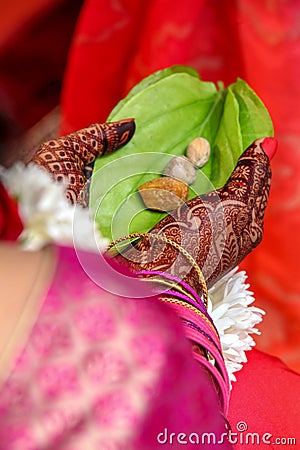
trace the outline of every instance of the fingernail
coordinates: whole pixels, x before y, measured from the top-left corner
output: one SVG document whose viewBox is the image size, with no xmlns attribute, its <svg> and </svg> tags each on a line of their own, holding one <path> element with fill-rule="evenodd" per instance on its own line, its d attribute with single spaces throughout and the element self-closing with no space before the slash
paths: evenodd
<svg viewBox="0 0 300 450">
<path fill-rule="evenodd" d="M 278 143 L 275 137 L 267 137 L 261 142 L 261 146 L 271 161 L 277 150 Z"/>
</svg>

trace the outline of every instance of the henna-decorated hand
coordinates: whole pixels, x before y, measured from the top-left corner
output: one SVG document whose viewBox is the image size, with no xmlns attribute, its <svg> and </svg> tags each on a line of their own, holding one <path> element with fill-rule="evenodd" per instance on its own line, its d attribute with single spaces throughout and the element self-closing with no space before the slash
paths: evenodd
<svg viewBox="0 0 300 450">
<path fill-rule="evenodd" d="M 56 180 L 66 182 L 67 186 L 66 196 L 74 203 L 86 203 L 82 194 L 87 181 L 85 170 L 87 166 L 94 162 L 97 157 L 110 153 L 127 143 L 133 135 L 135 130 L 135 124 L 133 119 L 126 119 L 118 122 L 95 124 L 61 138 L 51 140 L 41 145 L 32 159 L 33 162 L 39 165 L 52 174 Z"/>
<path fill-rule="evenodd" d="M 224 187 L 193 199 L 162 220 L 152 229 L 151 233 L 162 235 L 183 247 L 196 261 L 201 269 L 209 288 L 218 279 L 237 265 L 260 243 L 263 233 L 263 221 L 269 193 L 271 174 L 269 159 L 276 151 L 277 141 L 273 138 L 257 139 L 242 155 L 239 159 L 236 167 Z M 164 271 L 181 278 L 188 283 L 199 292 L 200 288 L 198 275 L 186 258 L 171 245 L 163 243 L 156 239 L 151 239 L 151 244 L 149 237 L 144 237 L 137 245 L 118 257 L 119 261 L 126 264 L 134 271 L 143 269 Z"/>
</svg>

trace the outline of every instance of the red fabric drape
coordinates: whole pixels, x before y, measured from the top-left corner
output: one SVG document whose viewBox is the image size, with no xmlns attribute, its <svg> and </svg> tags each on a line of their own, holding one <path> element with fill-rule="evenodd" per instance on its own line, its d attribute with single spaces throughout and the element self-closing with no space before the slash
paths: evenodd
<svg viewBox="0 0 300 450">
<path fill-rule="evenodd" d="M 17 202 L 10 197 L 7 191 L 0 181 L 0 240 L 11 241 L 15 241 L 19 236 L 23 230 L 23 225 L 19 215 Z"/>
<path fill-rule="evenodd" d="M 240 450 L 250 448 L 256 449 L 285 448 L 298 448 L 300 440 L 300 405 L 299 401 L 300 395 L 300 377 L 298 373 L 292 371 L 277 358 L 253 349 L 248 355 L 248 361 L 241 371 L 237 373 L 237 381 L 233 386 L 230 400 L 229 421 L 233 432 L 232 441 L 235 450 Z"/>
</svg>

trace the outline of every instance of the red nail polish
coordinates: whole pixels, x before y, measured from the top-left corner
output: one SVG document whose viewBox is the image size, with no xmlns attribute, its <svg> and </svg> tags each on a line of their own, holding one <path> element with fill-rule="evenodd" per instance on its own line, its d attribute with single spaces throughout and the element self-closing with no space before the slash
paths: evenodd
<svg viewBox="0 0 300 450">
<path fill-rule="evenodd" d="M 270 160 L 272 159 L 276 152 L 278 143 L 275 137 L 267 137 L 261 142 L 261 146 L 265 152 L 268 156 Z"/>
</svg>

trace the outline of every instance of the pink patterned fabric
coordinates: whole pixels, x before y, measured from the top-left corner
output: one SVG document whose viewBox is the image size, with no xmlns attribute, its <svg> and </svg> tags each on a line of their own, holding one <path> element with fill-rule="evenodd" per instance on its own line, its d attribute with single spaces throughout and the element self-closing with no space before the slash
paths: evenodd
<svg viewBox="0 0 300 450">
<path fill-rule="evenodd" d="M 122 298 L 101 289 L 90 279 L 80 265 L 74 249 L 58 248 L 58 261 L 55 275 L 25 347 L 20 351 L 14 367 L 0 391 L 0 450 L 77 450 L 154 449 L 163 447 L 180 448 L 196 448 L 189 440 L 190 433 L 196 433 L 199 439 L 204 432 L 214 432 L 219 437 L 225 430 L 225 421 L 219 412 L 218 399 L 208 372 L 193 360 L 190 346 L 184 335 L 180 321 L 170 309 L 155 298 Z M 96 255 L 84 255 L 99 274 L 103 270 Z M 179 438 L 187 441 L 187 445 L 178 442 L 178 433 L 187 433 Z M 232 447 L 224 442 L 220 447 L 227 449 Z M 213 444 L 207 444 L 202 448 L 216 448 Z M 160 443 L 157 437 L 160 432 Z"/>
</svg>

